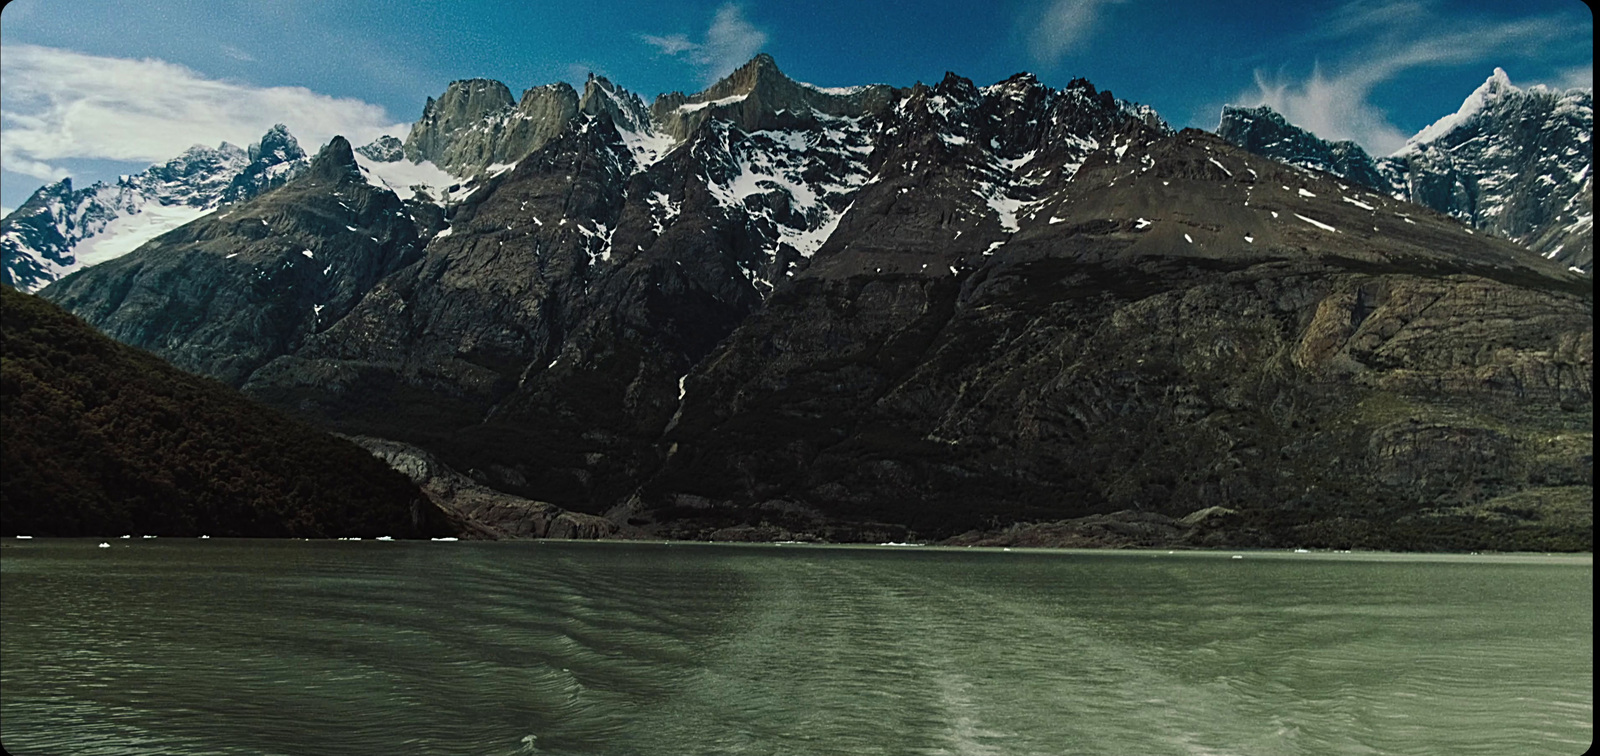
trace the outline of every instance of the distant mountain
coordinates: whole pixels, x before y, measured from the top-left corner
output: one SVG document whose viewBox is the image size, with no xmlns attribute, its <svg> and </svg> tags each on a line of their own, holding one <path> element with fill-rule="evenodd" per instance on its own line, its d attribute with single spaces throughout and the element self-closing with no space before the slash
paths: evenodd
<svg viewBox="0 0 1600 756">
<path fill-rule="evenodd" d="M 1540 85 L 1525 89 L 1513 86 L 1505 72 L 1498 68 L 1455 112 L 1422 130 L 1392 157 L 1374 158 L 1352 142 L 1327 142 L 1293 125 L 1267 107 L 1224 109 L 1217 134 L 1252 152 L 1346 178 L 1365 187 L 1448 214 L 1475 229 L 1514 241 L 1552 260 L 1592 274 L 1593 230 L 1593 133 L 1592 90 L 1554 91 Z"/>
<path fill-rule="evenodd" d="M 293 537 L 374 536 L 413 537 L 454 533 L 446 518 L 410 481 L 355 445 L 286 418 L 243 397 L 225 385 L 176 370 L 150 354 L 114 342 L 49 302 L 0 286 L 0 347 L 5 355 L 0 378 L 0 461 L 0 533 L 43 536 L 196 535 Z"/>
<path fill-rule="evenodd" d="M 1023 73 L 983 88 L 952 73 L 933 85 L 820 88 L 790 79 L 764 54 L 703 92 L 642 101 L 606 79 L 531 89 L 518 101 L 497 81 L 459 81 L 427 104 L 390 166 L 438 166 L 464 179 L 441 193 L 406 197 L 372 178 L 363 154 L 336 138 L 298 179 L 49 286 L 42 293 L 107 332 L 331 430 L 360 436 L 402 465 L 425 455 L 484 489 L 608 519 L 618 530 L 661 538 L 996 541 L 1023 527 L 1029 538 L 1140 531 L 1171 545 L 1592 548 L 1592 281 L 1511 243 L 1466 229 L 1447 215 L 1244 151 L 1201 131 L 1174 132 L 1151 111 L 1077 79 L 1056 90 Z M 499 532 L 536 532 L 554 522 L 546 509 L 518 505 L 492 518 Z M 526 516 L 545 524 L 519 528 L 503 518 Z M 583 533 L 611 532 L 586 519 Z"/>
<path fill-rule="evenodd" d="M 149 241 L 226 206 L 257 196 L 284 184 L 305 171 L 311 160 L 281 123 L 246 149 L 224 142 L 214 149 L 197 145 L 176 158 L 110 184 L 100 182 L 76 191 L 70 178 L 39 188 L 20 208 L 0 220 L 0 280 L 24 291 L 34 291 L 76 270 L 120 257 Z M 400 141 L 387 135 L 360 149 L 367 180 L 411 197 L 416 186 L 441 197 L 457 179 L 429 164 L 400 163 Z"/>
<path fill-rule="evenodd" d="M 143 173 L 123 177 L 114 184 L 99 183 L 74 191 L 70 177 L 38 189 L 21 207 L 0 221 L 0 271 L 5 283 L 31 292 L 72 271 L 126 254 L 145 242 L 204 215 L 222 204 L 247 198 L 286 181 L 305 167 L 306 155 L 281 124 L 266 133 L 260 142 L 246 149 L 224 142 L 214 149 L 198 145 L 166 163 L 152 166 Z"/>
</svg>

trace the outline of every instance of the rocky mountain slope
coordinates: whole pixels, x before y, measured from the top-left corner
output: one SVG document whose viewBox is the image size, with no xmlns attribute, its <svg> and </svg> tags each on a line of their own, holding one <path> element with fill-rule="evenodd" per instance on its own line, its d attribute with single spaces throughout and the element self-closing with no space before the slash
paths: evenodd
<svg viewBox="0 0 1600 756">
<path fill-rule="evenodd" d="M 306 176 L 110 262 L 64 278 L 43 293 L 108 332 L 333 430 L 416 447 L 485 488 L 607 518 L 620 529 L 665 536 L 898 540 L 955 536 L 986 542 L 1027 523 L 1122 523 L 1176 543 L 1585 548 L 1583 499 L 1592 488 L 1592 285 L 1586 278 L 1429 210 L 1250 154 L 1203 132 L 1174 133 L 1151 112 L 1078 80 L 1052 90 L 1025 73 L 984 88 L 951 73 L 935 86 L 822 89 L 790 80 L 764 54 L 703 93 L 665 95 L 650 106 L 604 79 L 531 91 L 517 104 L 494 82 L 459 82 L 427 107 L 401 150 L 471 177 L 438 205 L 371 185 L 342 139 L 322 151 Z M 1082 533 L 1069 524 L 1027 532 Z"/>
<path fill-rule="evenodd" d="M 383 536 L 414 537 L 454 533 L 444 516 L 407 479 L 357 447 L 250 402 L 227 386 L 173 369 L 150 354 L 115 343 L 46 301 L 0 286 L 0 419 L 0 533 L 46 536 L 195 535 L 279 537 Z"/>
<path fill-rule="evenodd" d="M 1232 143 L 1262 155 L 1339 176 L 1386 195 L 1420 204 L 1451 216 L 1473 228 L 1517 243 L 1558 262 L 1592 274 L 1593 230 L 1593 133 L 1592 90 L 1554 91 L 1540 85 L 1525 89 L 1513 86 L 1503 69 L 1499 69 L 1468 97 L 1459 110 L 1423 130 L 1391 157 L 1374 158 L 1352 142 L 1327 142 L 1291 124 L 1269 108 L 1225 108 L 1217 133 Z"/>
</svg>

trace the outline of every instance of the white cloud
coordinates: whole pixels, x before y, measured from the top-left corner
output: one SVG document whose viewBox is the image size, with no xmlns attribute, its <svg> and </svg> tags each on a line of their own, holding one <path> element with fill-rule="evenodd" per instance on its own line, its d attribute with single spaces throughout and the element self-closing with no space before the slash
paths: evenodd
<svg viewBox="0 0 1600 756">
<path fill-rule="evenodd" d="M 1038 19 L 1029 17 L 1028 22 L 1034 26 L 1028 36 L 1030 52 L 1036 61 L 1045 64 L 1053 64 L 1071 49 L 1078 46 L 1092 33 L 1103 8 L 1108 5 L 1121 3 L 1127 0 L 1054 0 Z"/>
<path fill-rule="evenodd" d="M 1322 138 L 1334 141 L 1351 139 L 1376 155 L 1389 154 L 1403 145 L 1408 135 L 1390 123 L 1386 115 L 1368 102 L 1372 83 L 1352 74 L 1327 78 L 1318 66 L 1307 80 L 1297 82 L 1287 81 L 1283 77 L 1269 78 L 1260 71 L 1256 71 L 1256 92 L 1241 95 L 1240 101 L 1258 105 L 1266 104 L 1290 122 Z"/>
<path fill-rule="evenodd" d="M 696 49 L 698 45 L 690 41 L 686 35 L 676 34 L 665 36 L 643 34 L 639 37 L 647 43 L 657 48 L 663 54 L 672 55 Z"/>
<path fill-rule="evenodd" d="M 1464 16 L 1459 12 L 1439 13 L 1434 3 L 1421 0 L 1393 3 L 1358 0 L 1336 9 L 1309 39 L 1320 41 L 1319 47 L 1329 48 L 1328 40 L 1347 43 L 1349 52 L 1332 66 L 1314 65 L 1310 76 L 1302 80 L 1256 70 L 1254 88 L 1240 93 L 1234 101 L 1271 107 L 1291 122 L 1329 140 L 1353 140 L 1375 155 L 1386 155 L 1403 146 L 1409 135 L 1394 125 L 1386 113 L 1369 101 L 1373 90 L 1416 68 L 1481 63 L 1486 77 L 1495 65 L 1506 65 L 1503 56 L 1548 45 L 1570 32 L 1570 25 L 1555 17 L 1534 17 L 1511 21 L 1491 21 Z"/>
<path fill-rule="evenodd" d="M 196 143 L 213 146 L 222 141 L 243 145 L 256 141 L 272 124 L 283 122 L 309 152 L 341 133 L 358 146 L 384 133 L 404 137 L 410 126 L 392 121 L 382 107 L 357 100 L 330 97 L 302 87 L 261 87 L 210 79 L 186 67 L 151 58 L 139 60 L 93 56 L 62 49 L 30 45 L 6 45 L 0 77 L 0 165 L 6 170 L 46 179 L 59 178 L 66 173 L 50 163 L 68 158 L 152 162 L 170 159 Z"/>
<path fill-rule="evenodd" d="M 716 12 L 702 40 L 697 43 L 681 33 L 663 36 L 643 34 L 638 37 L 665 55 L 682 57 L 701 69 L 702 77 L 707 83 L 715 82 L 752 58 L 767 43 L 768 35 L 753 25 L 746 19 L 740 6 L 733 3 L 724 3 Z"/>
<path fill-rule="evenodd" d="M 1591 64 L 1575 67 L 1563 70 L 1557 79 L 1547 85 L 1560 90 L 1575 89 L 1593 89 L 1594 74 L 1592 62 Z"/>
</svg>

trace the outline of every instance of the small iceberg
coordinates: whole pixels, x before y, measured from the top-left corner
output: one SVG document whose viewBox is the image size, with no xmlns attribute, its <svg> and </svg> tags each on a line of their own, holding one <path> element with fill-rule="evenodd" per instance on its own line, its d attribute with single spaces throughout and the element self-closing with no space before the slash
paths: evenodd
<svg viewBox="0 0 1600 756">
<path fill-rule="evenodd" d="M 381 541 L 390 541 L 395 540 L 389 536 L 380 536 L 375 539 Z"/>
<path fill-rule="evenodd" d="M 1243 555 L 1234 555 L 1230 558 L 1235 559 L 1243 559 Z"/>
<path fill-rule="evenodd" d="M 120 537 L 122 539 L 131 539 L 131 535 L 126 535 L 126 534 Z"/>
<path fill-rule="evenodd" d="M 26 540 L 34 537 L 30 535 L 18 535 L 14 538 Z"/>
<path fill-rule="evenodd" d="M 142 535 L 141 538 L 144 539 L 151 539 L 156 538 L 159 536 L 151 535 Z"/>
<path fill-rule="evenodd" d="M 439 538 L 431 538 L 430 541 L 441 542 L 452 542 L 460 540 L 455 537 L 441 537 Z M 386 540 L 381 538 L 378 540 Z"/>
<path fill-rule="evenodd" d="M 892 546 L 896 547 L 917 546 L 921 546 L 922 544 L 906 542 L 885 542 L 877 544 L 880 546 Z"/>
<path fill-rule="evenodd" d="M 211 537 L 208 535 L 202 535 L 198 537 L 201 539 L 208 539 Z"/>
<path fill-rule="evenodd" d="M 110 548 L 110 544 L 107 542 L 102 542 L 98 544 L 98 548 Z"/>
<path fill-rule="evenodd" d="M 1297 548 L 1293 550 L 1293 553 L 1310 553 L 1310 551 L 1306 549 L 1302 548 Z"/>
</svg>

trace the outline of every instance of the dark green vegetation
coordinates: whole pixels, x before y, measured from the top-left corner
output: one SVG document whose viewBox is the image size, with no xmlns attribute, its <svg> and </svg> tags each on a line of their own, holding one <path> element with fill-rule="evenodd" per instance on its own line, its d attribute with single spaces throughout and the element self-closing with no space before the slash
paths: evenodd
<svg viewBox="0 0 1600 756">
<path fill-rule="evenodd" d="M 219 382 L 181 372 L 147 352 L 115 343 L 49 302 L 0 286 L 0 419 L 0 533 L 60 536 L 140 534 L 287 537 L 380 536 L 413 537 L 448 533 L 443 516 L 411 482 L 360 448 L 255 404 Z"/>
</svg>

